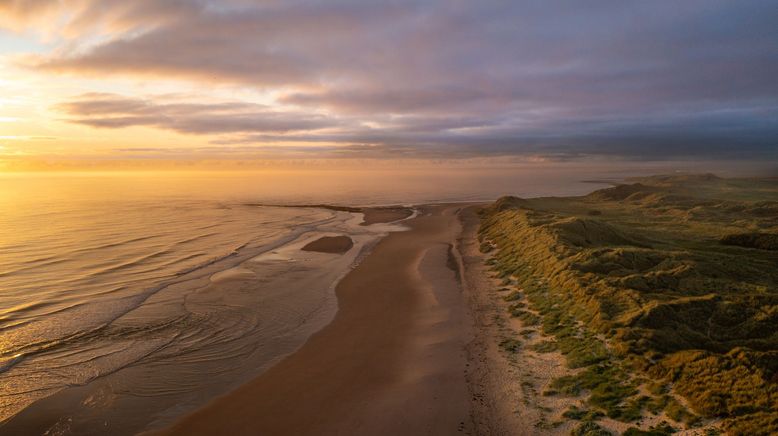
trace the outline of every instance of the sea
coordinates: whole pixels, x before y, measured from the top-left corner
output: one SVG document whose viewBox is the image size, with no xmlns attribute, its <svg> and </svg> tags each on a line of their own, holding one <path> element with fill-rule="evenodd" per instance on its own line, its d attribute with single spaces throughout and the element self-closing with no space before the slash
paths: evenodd
<svg viewBox="0 0 778 436">
<path fill-rule="evenodd" d="M 507 194 L 529 197 L 552 195 L 581 195 L 635 173 L 605 173 L 587 166 L 576 170 L 496 168 L 422 168 L 418 169 L 267 171 L 238 172 L 34 173 L 0 175 L 0 434 L 133 434 L 163 426 L 251 379 L 304 344 L 305 340 L 331 320 L 337 310 L 334 285 L 387 233 L 403 230 L 402 223 L 360 226 L 361 215 L 313 207 L 291 208 L 287 205 L 410 205 L 428 203 L 490 201 Z M 300 247 L 322 235 L 350 235 L 356 244 L 346 255 L 303 252 Z"/>
</svg>

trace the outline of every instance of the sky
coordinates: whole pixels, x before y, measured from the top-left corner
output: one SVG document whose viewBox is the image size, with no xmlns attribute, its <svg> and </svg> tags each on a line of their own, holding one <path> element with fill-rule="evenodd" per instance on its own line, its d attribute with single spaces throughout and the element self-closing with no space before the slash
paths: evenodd
<svg viewBox="0 0 778 436">
<path fill-rule="evenodd" d="M 776 161 L 778 149 L 778 4 L 769 0 L 603 1 L 517 1 L 221 0 L 0 0 L 0 169 L 116 168 L 285 162 L 415 160 L 529 161 L 654 161 L 681 159 Z"/>
</svg>

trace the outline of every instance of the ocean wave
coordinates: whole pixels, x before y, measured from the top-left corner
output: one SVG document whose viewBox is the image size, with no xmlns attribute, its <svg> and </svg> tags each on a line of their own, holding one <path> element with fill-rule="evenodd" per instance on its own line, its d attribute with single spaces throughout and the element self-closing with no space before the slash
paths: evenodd
<svg viewBox="0 0 778 436">
<path fill-rule="evenodd" d="M 34 399 L 72 384 L 79 385 L 141 363 L 179 359 L 192 365 L 209 365 L 214 374 L 236 370 L 229 364 L 231 358 L 247 359 L 257 351 L 257 341 L 245 339 L 264 331 L 262 322 L 252 308 L 239 301 L 222 302 L 219 294 L 197 294 L 214 273 L 232 268 L 249 259 L 287 244 L 320 225 L 333 222 L 331 214 L 307 212 L 298 216 L 285 211 L 274 217 L 272 212 L 258 213 L 240 208 L 201 211 L 198 207 L 187 208 L 183 218 L 163 208 L 149 211 L 137 210 L 139 219 L 109 222 L 113 215 L 101 218 L 100 226 L 84 227 L 80 219 L 89 214 L 76 214 L 78 220 L 51 228 L 52 238 L 40 238 L 42 245 L 28 247 L 15 255 L 4 258 L 0 278 L 0 342 L 4 347 L 0 364 L 0 414 L 14 413 Z M 170 385 L 159 386 L 159 392 L 180 390 Z"/>
</svg>

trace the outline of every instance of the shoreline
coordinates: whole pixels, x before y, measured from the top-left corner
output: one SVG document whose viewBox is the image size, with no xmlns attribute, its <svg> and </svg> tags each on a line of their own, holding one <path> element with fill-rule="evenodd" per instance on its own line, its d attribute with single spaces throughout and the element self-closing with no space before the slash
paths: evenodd
<svg viewBox="0 0 778 436">
<path fill-rule="evenodd" d="M 472 342 L 480 333 L 474 321 L 473 291 L 466 277 L 472 272 L 462 257 L 464 221 L 460 213 L 483 204 L 459 202 L 403 206 L 411 215 L 395 220 L 396 214 L 385 214 L 369 228 L 387 234 L 361 247 L 350 268 L 330 286 L 334 307 L 332 317 L 313 331 L 296 347 L 284 353 L 260 371 L 195 408 L 172 415 L 164 411 L 139 430 L 113 428 L 121 434 L 257 434 L 434 434 L 479 434 L 478 428 L 496 429 L 503 420 L 477 407 L 493 394 L 475 386 L 477 364 Z M 66 389 L 12 418 L 10 428 L 30 430 L 48 428 L 61 416 L 67 416 L 69 405 L 85 402 L 109 386 L 104 380 L 84 386 Z M 337 236 L 338 232 L 320 232 L 283 246 L 313 256 L 342 256 L 340 244 L 354 237 Z M 229 284 L 254 275 L 238 266 L 212 275 L 213 284 Z M 359 212 L 328 209 L 338 212 L 351 212 L 351 224 L 361 228 Z M 276 251 L 271 250 L 255 258 L 275 260 Z M 392 225 L 406 227 L 403 231 L 390 231 Z M 304 249 L 313 243 L 315 250 Z"/>
<path fill-rule="evenodd" d="M 134 312 L 155 315 L 159 308 L 167 308 L 171 302 L 186 301 L 187 311 L 211 315 L 212 304 L 222 307 L 243 307 L 245 302 L 257 300 L 264 303 L 241 314 L 229 316 L 230 322 L 241 322 L 247 326 L 258 324 L 254 319 L 262 319 L 261 330 L 246 332 L 246 337 L 260 335 L 246 342 L 244 350 L 236 358 L 253 361 L 247 365 L 238 361 L 224 365 L 216 370 L 216 374 L 233 372 L 239 375 L 215 385 L 207 375 L 213 368 L 188 368 L 186 362 L 165 361 L 164 357 L 150 363 L 199 379 L 180 383 L 209 391 L 193 409 L 191 405 L 198 398 L 189 396 L 178 404 L 165 399 L 169 394 L 138 401 L 135 395 L 113 394 L 114 387 L 129 384 L 145 393 L 159 384 L 138 377 L 142 370 L 131 364 L 79 386 L 68 386 L 29 405 L 2 423 L 0 431 L 40 434 L 50 431 L 72 431 L 79 434 L 101 434 L 101 414 L 105 414 L 105 429 L 115 434 L 132 434 L 164 428 L 181 417 L 196 410 L 215 398 L 244 384 L 296 351 L 310 336 L 328 324 L 339 308 L 334 290 L 338 282 L 368 255 L 377 242 L 387 234 L 403 228 L 390 222 L 361 226 L 361 214 L 333 211 L 336 215 L 311 226 L 305 226 L 267 247 L 236 252 L 188 272 L 169 285 L 165 285 Z M 349 250 L 302 250 L 307 243 L 348 234 Z M 289 316 L 299 316 L 294 322 L 278 325 L 280 320 Z M 168 377 L 164 371 L 154 370 L 161 377 Z M 229 347 L 237 341 L 227 341 L 225 347 Z M 191 290 L 193 295 L 180 297 Z M 119 406 L 114 411 L 111 402 Z M 281 312 L 271 312 L 274 307 Z"/>
<path fill-rule="evenodd" d="M 384 224 L 400 222 L 413 217 L 417 208 L 424 205 L 412 205 L 406 206 L 398 205 L 376 206 L 347 206 L 332 204 L 293 204 L 285 205 L 252 203 L 246 203 L 245 206 L 292 208 L 305 208 L 322 209 L 337 212 L 341 212 L 358 213 L 363 215 L 363 222 L 359 225 L 366 226 L 376 224 Z"/>
<path fill-rule="evenodd" d="M 414 206 L 421 212 L 412 219 L 399 221 L 410 230 L 390 234 L 379 241 L 357 267 L 348 273 L 336 286 L 338 311 L 330 323 L 309 338 L 303 346 L 252 380 L 155 434 L 355 434 L 395 434 L 402 432 L 445 434 L 469 431 L 472 427 L 470 388 L 465 376 L 469 365 L 464 346 L 471 336 L 469 314 L 460 285 L 461 259 L 455 254 L 458 265 L 452 265 L 451 258 L 461 231 L 458 213 L 464 204 Z"/>
<path fill-rule="evenodd" d="M 547 276 L 526 275 L 512 264 L 502 271 L 494 266 L 501 261 L 495 239 L 509 233 L 499 228 L 486 237 L 478 232 L 484 217 L 504 203 L 520 211 L 527 199 L 508 198 L 479 214 L 482 203 L 435 203 L 401 207 L 406 218 L 394 219 L 396 208 L 373 226 L 366 222 L 365 209 L 322 205 L 290 206 L 286 207 L 323 208 L 350 216 L 349 225 L 369 233 L 378 230 L 379 235 L 355 250 L 354 234 L 339 230 L 312 232 L 285 247 L 288 253 L 308 252 L 307 256 L 357 255 L 346 262 L 339 277 L 330 283 L 329 292 L 334 305 L 333 318 L 311 331 L 299 345 L 247 379 L 237 381 L 217 396 L 203 398 L 199 407 L 172 415 L 164 422 L 144 427 L 143 434 L 401 434 L 516 434 L 566 434 L 587 426 L 620 432 L 634 428 L 647 429 L 684 424 L 664 410 L 659 413 L 640 405 L 638 421 L 618 420 L 601 412 L 591 422 L 574 416 L 581 411 L 589 413 L 588 394 L 560 392 L 557 381 L 581 376 L 585 372 L 569 364 L 569 352 L 561 349 L 559 338 L 541 324 L 548 308 L 528 298 L 547 298 Z M 533 200 L 579 215 L 615 218 L 607 207 L 593 208 L 593 194 L 586 197 L 537 198 Z M 237 268 L 210 276 L 212 282 L 229 282 L 258 272 Z M 686 400 L 664 390 L 665 398 L 678 402 L 684 411 L 692 407 Z M 660 395 L 641 384 L 634 395 Z M 529 237 L 501 246 L 518 247 L 533 239 Z M 273 250 L 264 257 L 280 260 L 285 257 Z M 701 428 L 694 424 L 687 424 L 681 435 Z M 719 426 L 721 422 L 707 420 L 704 426 Z M 284 285 L 273 287 L 282 293 L 291 289 Z M 578 228 L 564 229 L 575 237 Z M 564 209 L 564 200 L 577 203 Z"/>
</svg>

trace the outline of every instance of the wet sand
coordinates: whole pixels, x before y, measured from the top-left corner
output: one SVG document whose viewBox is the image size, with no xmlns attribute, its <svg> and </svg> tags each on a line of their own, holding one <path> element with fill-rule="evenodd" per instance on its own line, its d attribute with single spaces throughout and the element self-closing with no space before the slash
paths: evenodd
<svg viewBox="0 0 778 436">
<path fill-rule="evenodd" d="M 363 213 L 363 221 L 361 225 L 365 226 L 374 224 L 395 222 L 412 216 L 414 212 L 414 208 L 402 206 L 384 206 L 362 207 L 344 206 L 328 204 L 309 204 L 287 205 L 259 204 L 249 203 L 246 206 L 267 206 L 291 208 L 308 208 L 323 209 L 342 212 L 359 213 Z"/>
<path fill-rule="evenodd" d="M 309 243 L 302 248 L 303 251 L 309 251 L 325 253 L 340 254 L 348 252 L 354 245 L 353 241 L 350 237 L 343 235 L 339 236 L 326 236 Z"/>
<path fill-rule="evenodd" d="M 468 361 L 465 346 L 471 339 L 470 323 L 456 271 L 461 263 L 455 246 L 460 227 L 457 212 L 461 206 L 431 206 L 422 208 L 420 216 L 407 222 L 410 231 L 391 234 L 378 243 L 370 255 L 338 284 L 336 291 L 339 309 L 333 321 L 309 339 L 304 346 L 258 377 L 181 420 L 162 433 L 178 435 L 301 435 L 360 434 L 383 435 L 411 434 L 448 435 L 460 432 L 472 433 L 471 394 L 466 377 Z"/>
<path fill-rule="evenodd" d="M 399 207 L 375 207 L 373 208 L 364 208 L 361 210 L 364 215 L 364 219 L 362 225 L 369 225 L 379 223 L 385 223 L 392 222 L 407 218 L 413 214 L 413 210 L 409 208 Z"/>
<path fill-rule="evenodd" d="M 114 322 L 105 332 L 122 345 L 129 342 L 150 348 L 171 337 L 182 337 L 181 343 L 171 343 L 158 354 L 146 354 L 141 359 L 108 374 L 94 378 L 93 366 L 79 365 L 85 376 L 93 378 L 86 383 L 74 383 L 29 405 L 0 426 L 0 435 L 131 435 L 146 430 L 161 429 L 256 377 L 304 345 L 308 338 L 331 322 L 337 312 L 336 285 L 387 233 L 402 230 L 401 226 L 390 224 L 360 225 L 362 216 L 339 211 L 329 220 L 330 213 L 324 211 L 318 224 L 296 227 L 293 232 L 269 245 L 250 247 L 176 278 L 176 282 L 163 286 L 134 310 Z M 354 246 L 345 253 L 337 254 L 303 251 L 303 247 L 318 239 L 347 235 Z"/>
</svg>

